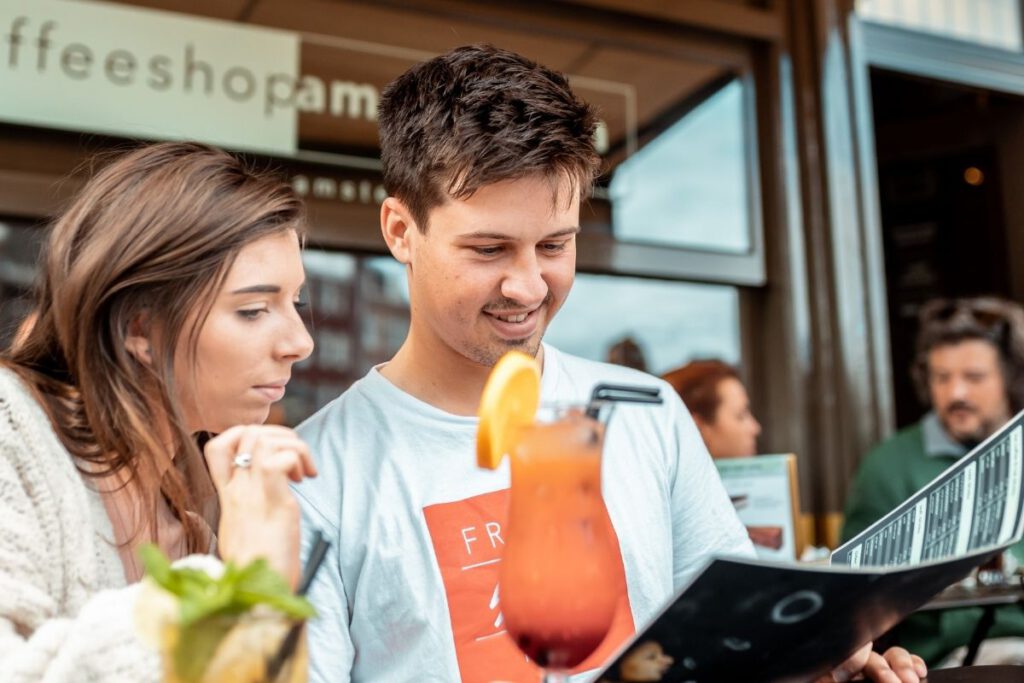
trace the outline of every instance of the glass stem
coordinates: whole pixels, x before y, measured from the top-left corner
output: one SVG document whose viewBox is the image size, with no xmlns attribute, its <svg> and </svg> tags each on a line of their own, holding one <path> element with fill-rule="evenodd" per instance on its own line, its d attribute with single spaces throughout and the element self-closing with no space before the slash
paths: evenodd
<svg viewBox="0 0 1024 683">
<path fill-rule="evenodd" d="M 542 679 L 542 683 L 567 683 L 568 679 L 568 675 L 564 672 L 552 671 L 544 671 Z"/>
</svg>

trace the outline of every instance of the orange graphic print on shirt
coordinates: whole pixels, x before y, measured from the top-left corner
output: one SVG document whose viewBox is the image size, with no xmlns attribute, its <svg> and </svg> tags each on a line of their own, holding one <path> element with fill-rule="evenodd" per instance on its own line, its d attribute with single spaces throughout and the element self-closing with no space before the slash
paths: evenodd
<svg viewBox="0 0 1024 683">
<path fill-rule="evenodd" d="M 489 683 L 494 680 L 535 683 L 539 680 L 539 671 L 522 653 L 507 634 L 501 617 L 498 588 L 499 566 L 504 542 L 502 534 L 507 516 L 509 490 L 505 489 L 457 501 L 426 506 L 423 511 L 443 580 L 451 620 L 457 659 L 463 683 Z M 620 597 L 615 619 L 605 641 L 577 670 L 583 671 L 603 665 L 618 646 L 634 633 L 634 628 L 621 557 L 618 552 L 617 584 Z M 615 546 L 620 547 L 612 530 Z"/>
</svg>

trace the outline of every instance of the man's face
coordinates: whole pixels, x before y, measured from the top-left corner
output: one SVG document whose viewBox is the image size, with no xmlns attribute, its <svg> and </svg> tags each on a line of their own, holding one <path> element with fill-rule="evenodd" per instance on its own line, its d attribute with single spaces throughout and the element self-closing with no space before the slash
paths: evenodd
<svg viewBox="0 0 1024 683">
<path fill-rule="evenodd" d="M 932 404 L 948 434 L 956 440 L 966 445 L 973 445 L 982 441 L 990 435 L 1010 417 L 1009 403 L 998 350 L 993 344 L 983 340 L 968 340 L 954 344 L 936 347 L 928 354 L 928 382 Z"/>
<path fill-rule="evenodd" d="M 567 296 L 573 283 L 580 204 L 567 179 L 558 184 L 545 177 L 529 177 L 486 186 L 464 201 L 451 199 L 430 211 L 426 235 L 413 228 L 409 232 L 408 267 L 414 335 L 438 352 L 452 351 L 476 363 L 490 367 L 507 351 L 517 350 L 536 356 L 545 330 Z"/>
</svg>

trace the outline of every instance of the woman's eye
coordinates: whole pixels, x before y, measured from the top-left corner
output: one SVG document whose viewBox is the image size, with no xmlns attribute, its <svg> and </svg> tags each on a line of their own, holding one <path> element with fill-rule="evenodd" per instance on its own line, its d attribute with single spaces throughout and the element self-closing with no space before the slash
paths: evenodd
<svg viewBox="0 0 1024 683">
<path fill-rule="evenodd" d="M 247 320 L 254 320 L 258 318 L 261 314 L 266 312 L 266 309 L 260 308 L 262 309 L 241 309 L 237 311 L 238 315 Z"/>
</svg>

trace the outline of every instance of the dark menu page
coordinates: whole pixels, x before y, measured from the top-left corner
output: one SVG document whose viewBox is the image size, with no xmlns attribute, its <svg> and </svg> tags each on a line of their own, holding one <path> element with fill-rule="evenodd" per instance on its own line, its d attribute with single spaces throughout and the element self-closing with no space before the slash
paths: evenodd
<svg viewBox="0 0 1024 683">
<path fill-rule="evenodd" d="M 879 521 L 832 553 L 831 563 L 854 566 L 899 566 L 958 556 L 972 551 L 1010 543 L 1020 539 L 1024 526 L 1024 498 L 1022 492 L 1024 413 L 1020 413 L 988 439 Z"/>
<path fill-rule="evenodd" d="M 662 613 L 626 645 L 596 680 L 600 683 L 623 683 L 631 681 L 728 681 L 751 680 L 775 682 L 807 681 L 834 668 L 865 643 L 880 636 L 936 594 L 1002 549 L 992 548 L 958 558 L 900 568 L 863 569 L 771 563 L 755 560 L 715 559 L 669 603 Z"/>
</svg>

